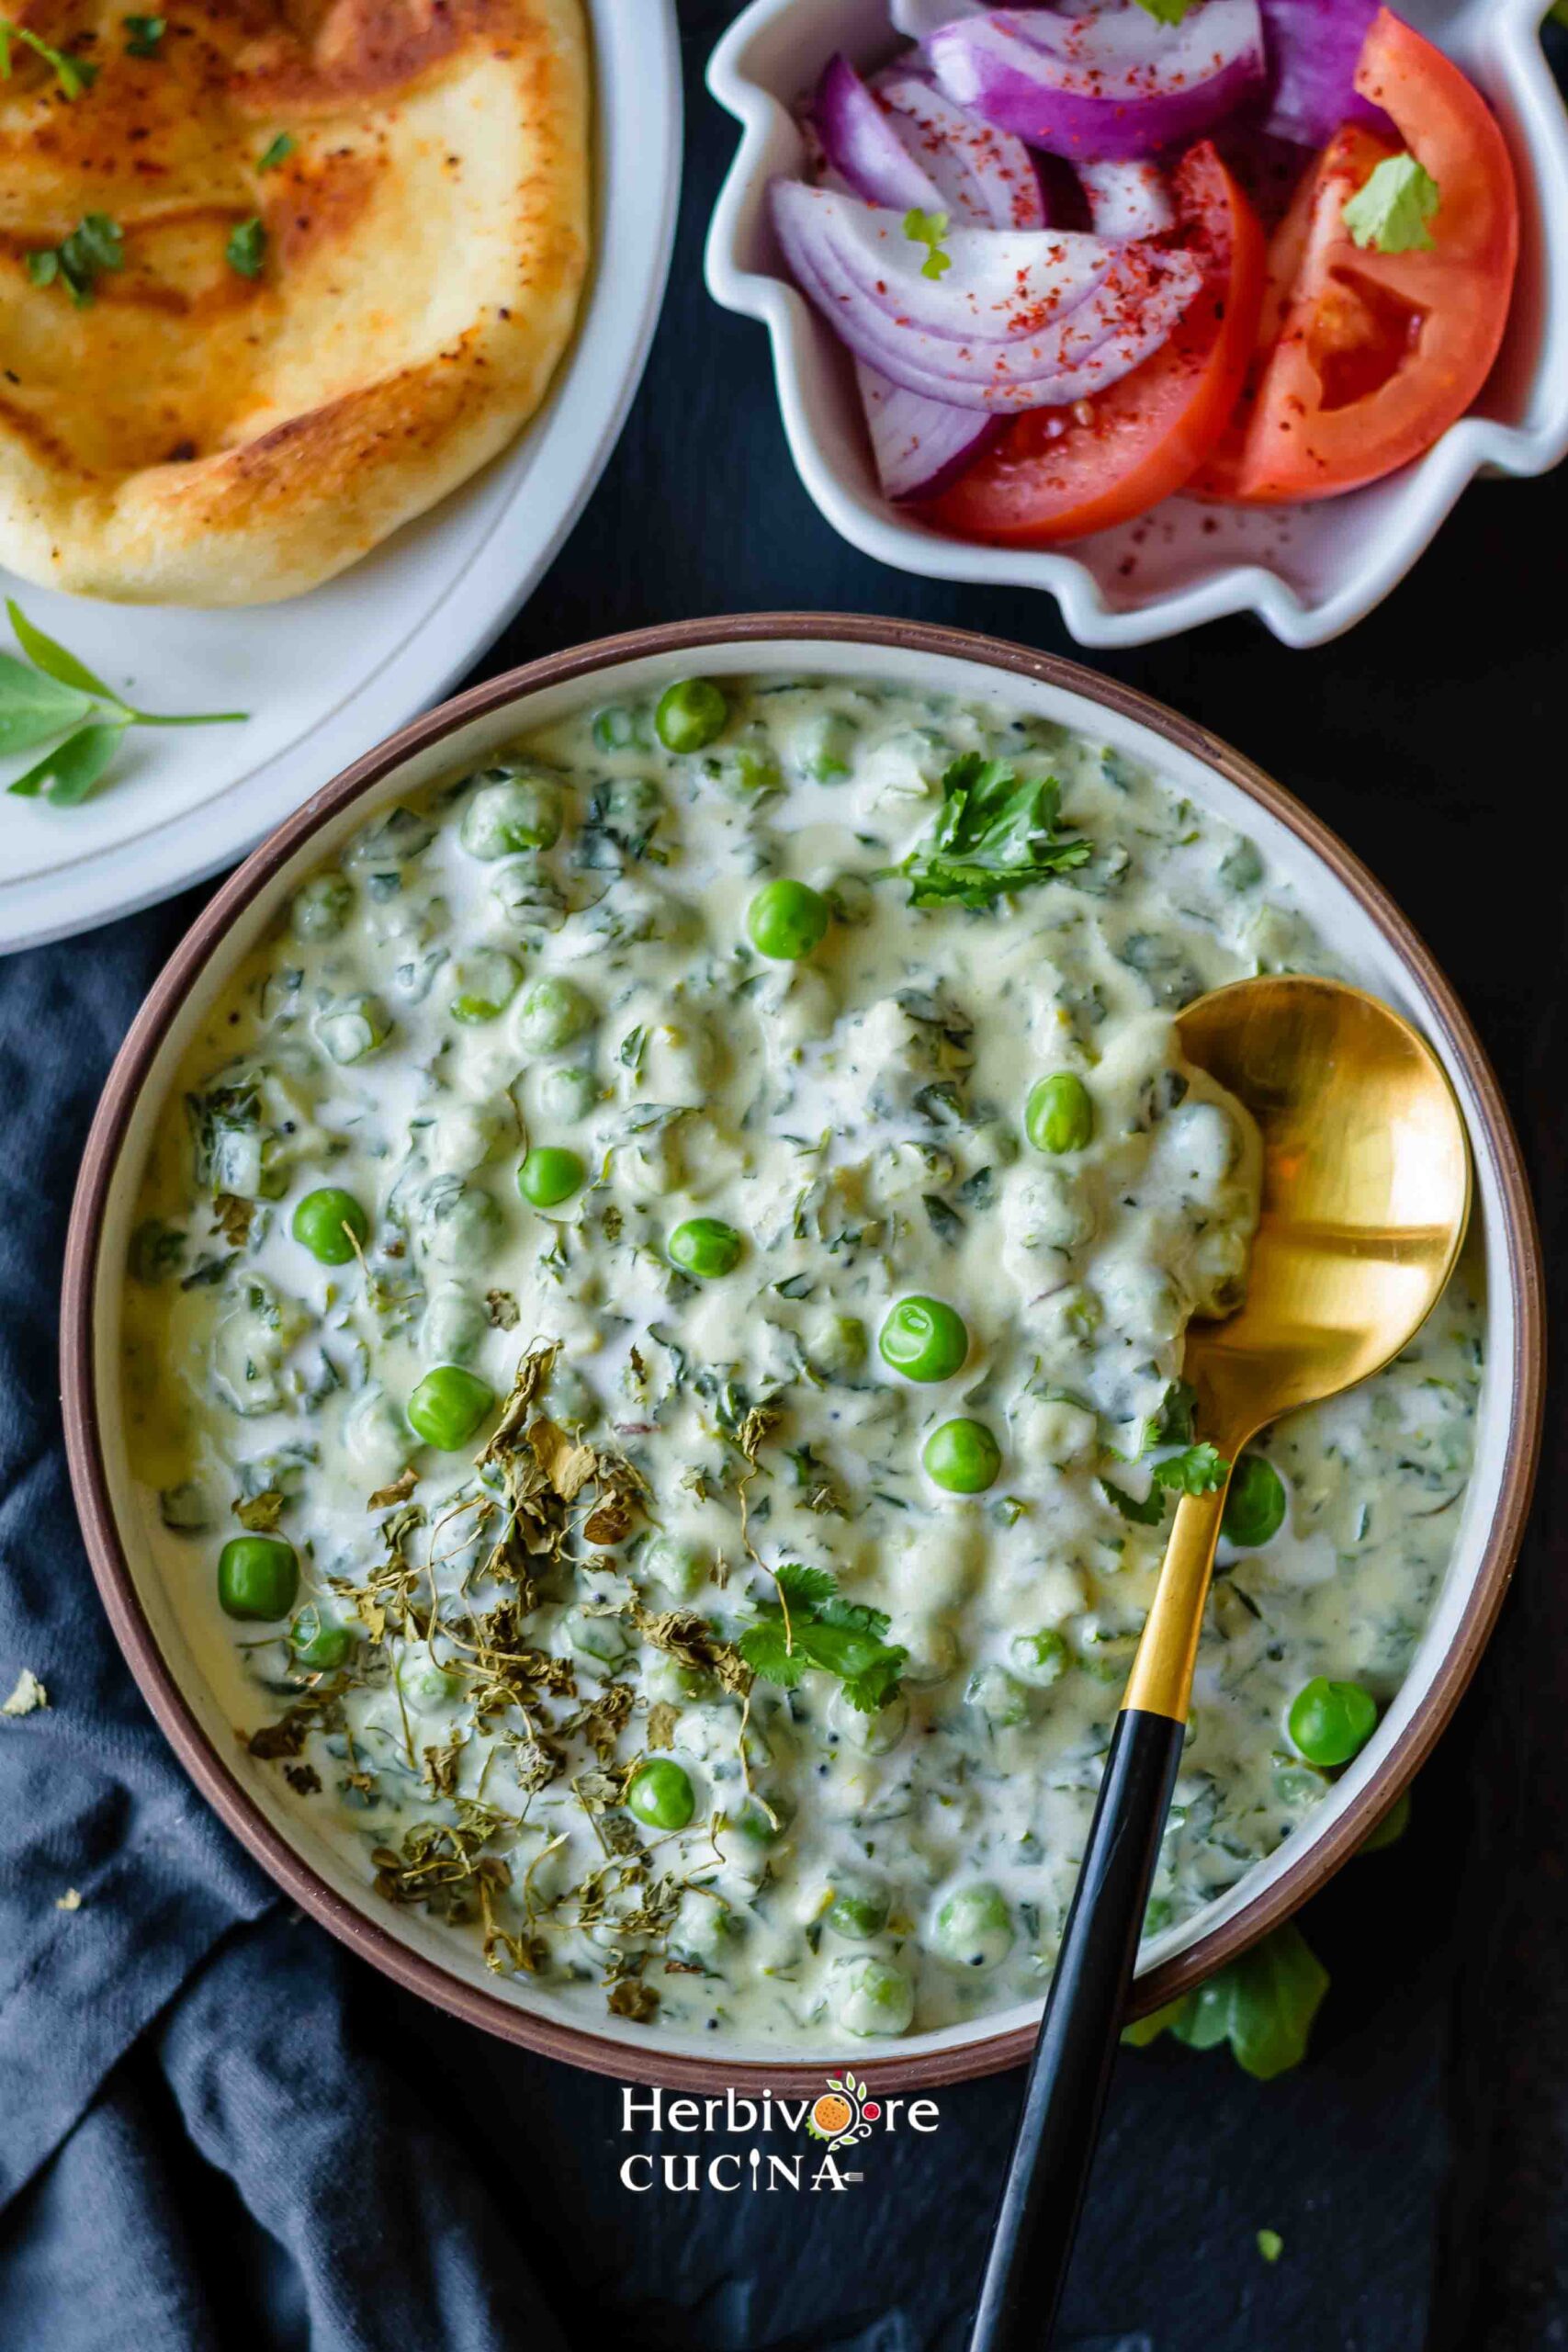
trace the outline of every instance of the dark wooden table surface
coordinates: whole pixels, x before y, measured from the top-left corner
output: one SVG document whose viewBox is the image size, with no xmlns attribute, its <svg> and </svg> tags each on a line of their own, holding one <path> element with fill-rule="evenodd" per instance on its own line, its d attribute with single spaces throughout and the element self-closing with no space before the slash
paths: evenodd
<svg viewBox="0 0 1568 2352">
<path fill-rule="evenodd" d="M 1454 1726 L 1416 1791 L 1413 1826 L 1399 1848 L 1352 1864 L 1310 1910 L 1305 1926 L 1335 1976 L 1308 2065 L 1270 2086 L 1242 2077 L 1225 2053 L 1125 2052 L 1065 2316 L 1064 2342 L 1086 2352 L 1534 2352 L 1568 2341 L 1568 1577 L 1558 1573 L 1564 1432 L 1554 1401 L 1537 1521 L 1500 1633 Z M 1253 621 L 1231 621 L 1143 651 L 1088 658 L 1220 732 L 1281 778 L 1346 837 L 1421 928 L 1468 1001 L 1515 1108 L 1554 1255 L 1568 1132 L 1563 964 L 1568 865 L 1562 852 L 1564 544 L 1568 478 L 1472 487 L 1413 577 L 1349 637 L 1311 654 L 1283 650 Z M 616 2175 L 628 2151 L 616 2088 L 486 2043 L 363 1976 L 359 2027 L 412 2080 L 468 2115 L 578 2343 L 716 2352 L 947 2352 L 960 2345 L 1021 2081 L 1006 2076 L 944 2094 L 938 2132 L 875 2146 L 863 2184 L 840 2199 L 627 2193 Z M 779 424 L 762 330 L 716 311 L 701 284 L 701 243 L 733 130 L 702 89 L 701 70 L 730 0 L 680 0 L 688 65 L 688 176 L 671 293 L 646 382 L 612 469 L 554 569 L 479 674 L 550 649 L 655 619 L 784 606 L 925 616 L 1071 652 L 1051 601 L 930 583 L 880 568 L 835 538 L 795 479 Z M 189 899 L 152 917 L 173 941 L 192 910 Z M 1276 2266 L 1258 2256 L 1260 2226 L 1285 2241 Z M 235 2201 L 214 2214 L 238 2244 L 246 2225 Z M 1562 1324 L 1564 1283 L 1553 1265 L 1554 1328 Z"/>
</svg>

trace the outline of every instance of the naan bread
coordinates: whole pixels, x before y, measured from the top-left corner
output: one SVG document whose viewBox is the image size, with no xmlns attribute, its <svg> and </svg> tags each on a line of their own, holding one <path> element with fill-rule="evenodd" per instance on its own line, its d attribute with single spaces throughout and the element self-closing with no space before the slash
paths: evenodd
<svg viewBox="0 0 1568 2352">
<path fill-rule="evenodd" d="M 539 404 L 572 329 L 588 250 L 588 65 L 581 0 L 141 0 L 168 12 L 152 57 L 130 55 L 124 6 L 37 0 L 12 17 L 98 76 L 71 101 L 46 60 L 12 40 L 10 81 L 0 83 L 0 561 L 35 582 L 105 599 L 231 606 L 292 596 L 331 577 L 455 488 L 509 442 Z M 123 267 L 99 271 L 85 307 L 37 259 L 93 214 L 123 231 Z M 257 216 L 265 231 L 259 276 L 248 277 L 227 257 L 235 230 L 241 260 L 255 259 Z M 292 141 L 283 161 L 257 169 L 267 151 Z"/>
</svg>

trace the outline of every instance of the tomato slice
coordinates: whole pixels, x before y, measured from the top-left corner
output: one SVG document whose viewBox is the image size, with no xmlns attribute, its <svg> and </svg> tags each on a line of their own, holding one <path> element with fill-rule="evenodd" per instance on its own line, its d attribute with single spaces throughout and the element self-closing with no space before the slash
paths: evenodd
<svg viewBox="0 0 1568 2352">
<path fill-rule="evenodd" d="M 1384 8 L 1371 26 L 1356 76 L 1358 90 L 1390 113 L 1404 141 L 1440 189 L 1431 249 L 1392 254 L 1359 248 L 1343 227 L 1343 206 L 1382 158 L 1402 149 L 1376 132 L 1348 125 L 1334 137 L 1272 241 L 1258 350 L 1233 426 L 1191 487 L 1200 493 L 1247 503 L 1292 503 L 1332 495 L 1379 479 L 1420 455 L 1472 404 L 1489 374 L 1505 330 L 1517 253 L 1518 210 L 1513 171 L 1503 137 L 1483 97 L 1449 59 Z"/>
<path fill-rule="evenodd" d="M 1255 344 L 1264 281 L 1264 238 L 1248 201 L 1210 141 L 1189 151 L 1172 177 L 1179 224 L 1173 235 L 1203 264 L 1204 284 L 1166 345 L 1119 382 L 1070 410 L 1037 410 L 1013 420 L 1003 435 L 952 488 L 922 510 L 929 519 L 964 538 L 1039 547 L 1074 540 L 1141 514 L 1185 482 L 1221 434 L 1235 404 Z"/>
</svg>

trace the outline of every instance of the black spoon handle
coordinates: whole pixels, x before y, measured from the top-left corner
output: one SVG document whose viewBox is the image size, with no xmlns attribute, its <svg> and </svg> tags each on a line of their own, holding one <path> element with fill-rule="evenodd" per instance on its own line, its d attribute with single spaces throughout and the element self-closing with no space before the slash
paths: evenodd
<svg viewBox="0 0 1568 2352">
<path fill-rule="evenodd" d="M 1118 1716 L 1087 1847 L 1054 1973 L 995 2229 L 971 2341 L 971 2352 L 1040 2352 L 1049 2338 L 1064 2284 L 1098 2133 L 1148 1897 L 1184 1737 L 1185 1724 L 1160 1713 L 1127 1707 Z"/>
</svg>

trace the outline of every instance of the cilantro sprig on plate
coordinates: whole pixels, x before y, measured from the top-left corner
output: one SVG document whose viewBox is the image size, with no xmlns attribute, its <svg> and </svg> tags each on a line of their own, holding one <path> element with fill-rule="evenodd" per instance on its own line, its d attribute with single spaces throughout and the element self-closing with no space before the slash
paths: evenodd
<svg viewBox="0 0 1568 2352">
<path fill-rule="evenodd" d="M 1088 863 L 1092 852 L 1088 840 L 1057 835 L 1061 787 L 1054 777 L 1024 781 L 1003 761 L 970 752 L 953 762 L 942 775 L 943 807 L 931 831 L 895 871 L 911 884 L 911 904 L 921 907 L 953 903 L 983 909 L 1003 894 L 1041 883 Z"/>
<path fill-rule="evenodd" d="M 6 787 L 19 797 L 46 796 L 54 806 L 72 806 L 86 798 L 108 769 L 127 729 L 133 726 L 174 727 L 237 723 L 249 718 L 245 711 L 167 715 L 142 710 L 130 702 L 61 644 L 30 623 L 12 599 L 6 609 L 26 661 L 0 651 L 0 758 L 52 741 L 52 749 Z"/>
<path fill-rule="evenodd" d="M 747 1664 L 762 1679 L 790 1689 L 798 1686 L 807 1669 L 817 1668 L 838 1678 L 847 1702 L 862 1713 L 874 1713 L 886 1705 L 896 1691 L 908 1652 L 886 1640 L 890 1622 L 886 1612 L 842 1598 L 829 1572 L 785 1562 L 774 1572 L 779 1602 L 761 1604 L 755 1618 L 740 1633 L 737 1645 Z"/>
<path fill-rule="evenodd" d="M 84 58 L 57 50 L 34 32 L 7 17 L 0 16 L 0 81 L 12 78 L 12 42 L 20 43 L 39 57 L 52 71 L 60 94 L 68 101 L 73 101 L 89 90 L 97 78 L 99 68 Z"/>
</svg>

